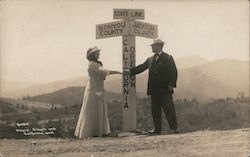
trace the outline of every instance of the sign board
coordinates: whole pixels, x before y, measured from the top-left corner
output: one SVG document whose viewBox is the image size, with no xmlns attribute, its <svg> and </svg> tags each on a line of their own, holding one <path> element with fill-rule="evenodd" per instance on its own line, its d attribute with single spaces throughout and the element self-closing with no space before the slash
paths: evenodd
<svg viewBox="0 0 250 157">
<path fill-rule="evenodd" d="M 129 31 L 125 30 L 126 25 L 125 21 L 116 21 L 118 22 L 113 22 L 107 23 L 96 25 L 96 39 L 106 38 L 111 37 L 120 36 L 128 34 L 129 33 L 127 33 Z M 124 32 L 126 31 L 127 31 L 127 32 Z"/>
<path fill-rule="evenodd" d="M 157 25 L 147 23 L 139 21 L 131 21 L 131 25 L 130 23 L 129 25 L 127 20 L 123 20 L 125 21 L 120 21 L 102 24 L 96 25 L 96 39 L 106 38 L 111 37 L 127 35 L 139 36 L 141 37 L 152 38 L 156 38 L 158 35 L 158 29 Z M 128 27 L 129 26 L 131 27 Z"/>
<path fill-rule="evenodd" d="M 132 19 L 142 19 L 142 21 L 145 17 L 144 13 L 144 9 L 114 9 L 113 12 L 113 19 L 123 19 L 127 18 Z"/>
<path fill-rule="evenodd" d="M 149 38 L 157 38 L 158 34 L 158 29 L 157 25 L 147 23 L 139 21 L 133 21 L 132 24 L 132 32 L 131 30 L 132 35 L 137 36 Z"/>
</svg>

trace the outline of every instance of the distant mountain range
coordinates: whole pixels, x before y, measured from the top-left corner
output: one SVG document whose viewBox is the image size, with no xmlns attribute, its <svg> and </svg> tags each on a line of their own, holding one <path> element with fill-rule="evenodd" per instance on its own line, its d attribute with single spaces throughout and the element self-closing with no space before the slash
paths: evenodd
<svg viewBox="0 0 250 157">
<path fill-rule="evenodd" d="M 192 56 L 188 57 L 176 59 L 176 64 L 178 68 L 178 78 L 177 87 L 175 90 L 175 98 L 185 98 L 189 99 L 196 98 L 201 100 L 205 100 L 224 97 L 236 97 L 241 92 L 248 96 L 249 78 L 249 65 L 248 61 L 242 61 L 234 59 L 224 59 L 212 61 L 207 60 L 198 56 Z M 28 87 L 20 89 L 12 90 L 7 91 L 7 90 L 1 92 L 1 97 L 9 97 L 13 98 L 27 96 L 33 96 L 52 92 L 61 89 L 68 87 L 81 86 L 85 86 L 89 77 L 77 77 L 73 78 L 44 84 L 35 85 Z M 122 75 L 114 75 L 112 76 L 108 76 L 105 82 L 105 90 L 117 93 L 121 93 L 122 89 Z M 137 75 L 137 91 L 139 95 L 144 96 L 146 91 L 148 73 L 144 71 L 144 73 Z"/>
<path fill-rule="evenodd" d="M 87 82 L 88 78 L 86 77 L 77 77 L 75 78 L 67 79 L 53 82 L 49 83 L 42 84 L 38 84 L 22 88 L 20 88 L 9 90 L 2 91 L 0 96 L 2 97 L 19 98 L 26 96 L 34 96 L 43 94 L 53 92 L 57 90 L 62 89 L 68 87 L 81 86 L 85 86 Z M 15 84 L 18 84 L 18 82 L 15 82 Z M 7 83 L 9 82 L 4 82 Z"/>
<path fill-rule="evenodd" d="M 3 93 L 8 93 L 9 90 L 10 92 L 10 93 L 16 90 L 20 90 L 34 85 L 36 85 L 39 83 L 31 82 L 21 82 L 8 80 L 4 79 L 0 79 L 0 94 Z"/>
<path fill-rule="evenodd" d="M 179 58 L 176 59 L 175 62 L 178 68 L 188 68 L 198 66 L 205 64 L 209 62 L 208 60 L 199 56 L 191 55 L 193 56 L 190 56 Z"/>
</svg>

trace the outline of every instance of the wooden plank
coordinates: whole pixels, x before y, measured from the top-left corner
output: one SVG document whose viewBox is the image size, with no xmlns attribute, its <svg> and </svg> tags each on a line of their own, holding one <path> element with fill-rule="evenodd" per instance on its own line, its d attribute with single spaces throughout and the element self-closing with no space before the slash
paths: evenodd
<svg viewBox="0 0 250 157">
<path fill-rule="evenodd" d="M 131 76 L 125 73 L 123 75 L 123 94 L 124 99 L 122 109 L 123 107 L 123 122 L 122 127 L 123 125 L 123 131 L 132 131 L 136 129 L 136 80 L 135 76 Z M 124 36 L 122 37 L 123 53 L 123 69 L 129 69 L 133 67 L 135 67 L 135 36 Z"/>
<path fill-rule="evenodd" d="M 113 19 L 123 19 L 127 18 L 134 19 L 141 19 L 143 20 L 145 18 L 144 9 L 113 9 Z"/>
<path fill-rule="evenodd" d="M 131 35 L 143 37 L 150 38 L 157 38 L 158 36 L 158 26 L 153 24 L 148 23 L 139 21 L 132 21 L 131 30 Z"/>
<path fill-rule="evenodd" d="M 128 29 L 124 29 L 129 27 L 126 26 L 126 25 L 125 21 L 115 21 L 117 22 L 113 22 L 101 24 L 96 25 L 96 39 L 98 39 L 112 37 L 126 35 L 128 34 Z"/>
</svg>

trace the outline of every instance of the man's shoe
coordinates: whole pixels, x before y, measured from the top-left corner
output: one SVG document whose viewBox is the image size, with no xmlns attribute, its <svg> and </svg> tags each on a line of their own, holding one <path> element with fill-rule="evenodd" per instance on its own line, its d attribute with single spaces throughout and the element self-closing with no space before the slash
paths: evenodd
<svg viewBox="0 0 250 157">
<path fill-rule="evenodd" d="M 177 128 L 175 131 L 174 129 L 174 134 L 179 134 L 180 132 Z"/>
<path fill-rule="evenodd" d="M 169 134 L 179 134 L 181 132 L 177 129 L 173 130 L 171 130 L 170 129 Z"/>
<path fill-rule="evenodd" d="M 161 133 L 153 130 L 152 131 L 148 131 L 148 134 L 152 136 L 157 135 L 161 135 Z"/>
</svg>

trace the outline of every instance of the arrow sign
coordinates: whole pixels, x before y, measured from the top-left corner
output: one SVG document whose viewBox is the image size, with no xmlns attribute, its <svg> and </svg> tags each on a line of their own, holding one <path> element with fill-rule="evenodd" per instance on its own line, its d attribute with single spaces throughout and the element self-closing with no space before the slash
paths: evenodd
<svg viewBox="0 0 250 157">
<path fill-rule="evenodd" d="M 96 25 L 96 39 L 106 38 L 111 37 L 127 35 L 131 35 L 149 38 L 157 38 L 158 34 L 158 29 L 157 25 L 151 24 L 145 22 L 137 21 L 132 21 L 131 27 L 127 27 L 128 24 L 124 21 L 116 21 L 118 22 L 113 22 Z M 132 31 L 129 31 L 130 30 Z M 130 32 L 132 33 L 129 33 Z"/>
<path fill-rule="evenodd" d="M 132 24 L 132 32 L 131 30 L 132 35 L 137 36 L 149 38 L 157 38 L 158 36 L 158 29 L 157 25 L 147 23 L 138 21 L 133 21 Z"/>
<path fill-rule="evenodd" d="M 96 39 L 106 38 L 111 37 L 120 36 L 128 34 L 128 29 L 124 29 L 127 28 L 126 25 L 125 21 L 116 21 L 118 22 L 113 22 L 107 23 L 96 25 Z"/>
<path fill-rule="evenodd" d="M 144 13 L 144 9 L 113 9 L 113 19 L 125 19 L 125 18 L 129 19 L 127 18 L 132 19 L 142 19 L 142 21 L 145 17 Z"/>
</svg>

